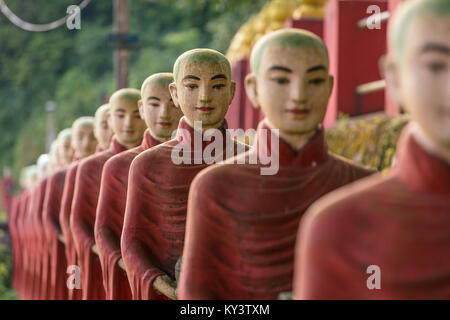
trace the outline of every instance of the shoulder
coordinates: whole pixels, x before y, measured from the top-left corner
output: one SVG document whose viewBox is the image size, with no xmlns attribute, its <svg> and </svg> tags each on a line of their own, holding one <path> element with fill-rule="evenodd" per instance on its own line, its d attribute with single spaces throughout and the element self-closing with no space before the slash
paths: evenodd
<svg viewBox="0 0 450 320">
<path fill-rule="evenodd" d="M 104 151 L 90 156 L 85 159 L 81 160 L 79 164 L 79 168 L 80 174 L 86 172 L 90 172 L 93 170 L 97 170 L 102 167 L 106 160 L 110 158 L 111 156 L 111 152 L 109 151 Z"/>
<path fill-rule="evenodd" d="M 330 152 L 329 155 L 334 167 L 339 170 L 345 170 L 353 172 L 358 176 L 367 176 L 376 173 L 377 171 L 368 167 L 363 166 L 354 162 L 351 160 L 336 154 Z"/>
<path fill-rule="evenodd" d="M 146 168 L 153 167 L 159 164 L 165 165 L 170 158 L 173 148 L 176 144 L 176 140 L 171 140 L 152 147 L 138 154 L 132 161 L 131 168 L 141 170 L 145 170 Z"/>
<path fill-rule="evenodd" d="M 117 172 L 128 171 L 130 165 L 135 157 L 142 151 L 142 147 L 138 147 L 131 149 L 113 156 L 106 161 L 104 167 L 104 172 L 110 172 L 112 173 Z"/>
</svg>

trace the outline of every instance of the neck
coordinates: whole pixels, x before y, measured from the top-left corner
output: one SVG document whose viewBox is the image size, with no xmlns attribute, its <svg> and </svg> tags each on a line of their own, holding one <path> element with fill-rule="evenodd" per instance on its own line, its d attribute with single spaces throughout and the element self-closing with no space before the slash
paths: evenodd
<svg viewBox="0 0 450 320">
<path fill-rule="evenodd" d="M 206 125 L 206 126 L 202 123 L 201 129 L 202 133 L 209 129 L 216 129 L 222 126 L 224 121 L 224 119 L 222 119 L 222 120 L 215 124 L 210 125 Z M 184 117 L 185 122 L 191 127 L 192 127 L 194 130 L 198 128 L 186 117 Z"/>
<path fill-rule="evenodd" d="M 162 143 L 170 140 L 172 138 L 170 137 L 162 137 L 157 135 L 149 128 L 148 127 L 148 131 L 151 137 L 152 137 L 156 140 Z M 145 140 L 145 137 L 144 138 Z"/>
<path fill-rule="evenodd" d="M 427 152 L 439 158 L 444 161 L 448 164 L 450 164 L 450 148 L 447 146 L 441 145 L 431 138 L 429 136 L 416 122 L 411 122 L 411 132 L 414 137 L 419 145 L 424 148 Z"/>
<path fill-rule="evenodd" d="M 292 148 L 293 150 L 298 151 L 304 147 L 311 139 L 316 133 L 317 129 L 308 132 L 299 134 L 300 133 L 292 133 L 279 130 L 278 131 L 278 136 Z M 270 122 L 266 117 L 264 120 L 268 127 L 272 129 L 276 129 Z M 274 134 L 276 134 L 275 130 L 274 132 L 273 130 Z"/>
</svg>

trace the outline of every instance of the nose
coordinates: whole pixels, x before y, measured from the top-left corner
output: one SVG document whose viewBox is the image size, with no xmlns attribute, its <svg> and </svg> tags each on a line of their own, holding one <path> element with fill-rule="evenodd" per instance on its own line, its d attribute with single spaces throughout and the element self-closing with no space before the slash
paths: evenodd
<svg viewBox="0 0 450 320">
<path fill-rule="evenodd" d="M 125 124 L 126 128 L 130 128 L 132 125 L 132 115 L 127 115 L 125 118 Z"/>
<path fill-rule="evenodd" d="M 304 104 L 306 101 L 307 94 L 307 90 L 305 82 L 301 79 L 296 79 L 296 80 L 292 82 L 291 91 L 290 89 L 291 100 L 297 104 Z"/>
<path fill-rule="evenodd" d="M 169 103 L 163 103 L 161 107 L 162 107 L 161 109 L 160 118 L 163 119 L 168 119 L 169 117 L 169 108 L 171 107 Z"/>
<path fill-rule="evenodd" d="M 209 86 L 205 85 L 200 85 L 200 102 L 205 102 L 207 103 L 211 101 L 210 95 L 210 91 Z"/>
</svg>

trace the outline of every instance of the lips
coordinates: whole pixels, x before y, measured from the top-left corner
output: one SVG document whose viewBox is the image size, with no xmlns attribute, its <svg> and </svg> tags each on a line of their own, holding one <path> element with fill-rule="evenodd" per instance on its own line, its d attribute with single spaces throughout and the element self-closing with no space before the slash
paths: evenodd
<svg viewBox="0 0 450 320">
<path fill-rule="evenodd" d="M 209 112 L 213 110 L 215 108 L 209 107 L 198 107 L 200 108 L 196 108 L 196 109 L 201 111 L 204 112 Z"/>
<path fill-rule="evenodd" d="M 170 127 L 171 125 L 171 123 L 169 122 L 158 122 L 157 124 L 164 127 Z"/>
<path fill-rule="evenodd" d="M 125 133 L 128 134 L 133 134 L 134 132 L 134 130 L 125 130 Z"/>
<path fill-rule="evenodd" d="M 310 111 L 311 110 L 303 109 L 291 109 L 286 111 L 297 115 L 305 115 L 309 113 Z"/>
</svg>

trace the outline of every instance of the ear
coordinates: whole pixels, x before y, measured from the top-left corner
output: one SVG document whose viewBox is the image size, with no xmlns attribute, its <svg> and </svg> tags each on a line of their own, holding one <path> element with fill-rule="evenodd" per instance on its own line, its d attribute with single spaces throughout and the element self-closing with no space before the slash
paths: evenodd
<svg viewBox="0 0 450 320">
<path fill-rule="evenodd" d="M 138 104 L 139 112 L 141 119 L 145 120 L 144 119 L 143 105 L 142 100 L 142 99 L 140 99 L 139 101 L 138 99 Z"/>
<path fill-rule="evenodd" d="M 179 100 L 178 99 L 176 83 L 174 82 L 169 84 L 169 90 L 173 101 L 175 106 L 178 108 L 180 108 Z"/>
<path fill-rule="evenodd" d="M 399 79 L 399 72 L 398 67 L 395 62 L 392 56 L 386 58 L 384 67 L 384 71 L 386 83 L 386 90 L 388 91 L 391 98 L 397 105 L 401 105 L 400 100 L 401 100 L 400 96 Z"/>
<path fill-rule="evenodd" d="M 329 75 L 329 90 L 328 97 L 329 99 L 332 93 L 332 91 L 334 87 L 334 77 L 331 75 Z"/>
<path fill-rule="evenodd" d="M 236 83 L 233 81 L 231 81 L 230 85 L 230 89 L 231 91 L 229 104 L 231 104 L 235 94 L 236 87 Z"/>
<path fill-rule="evenodd" d="M 246 93 L 254 108 L 256 109 L 260 109 L 260 106 L 257 91 L 257 81 L 256 77 L 253 73 L 246 75 L 245 81 L 245 85 Z"/>
<path fill-rule="evenodd" d="M 107 116 L 107 119 L 108 127 L 112 129 L 112 117 L 110 111 Z"/>
</svg>

